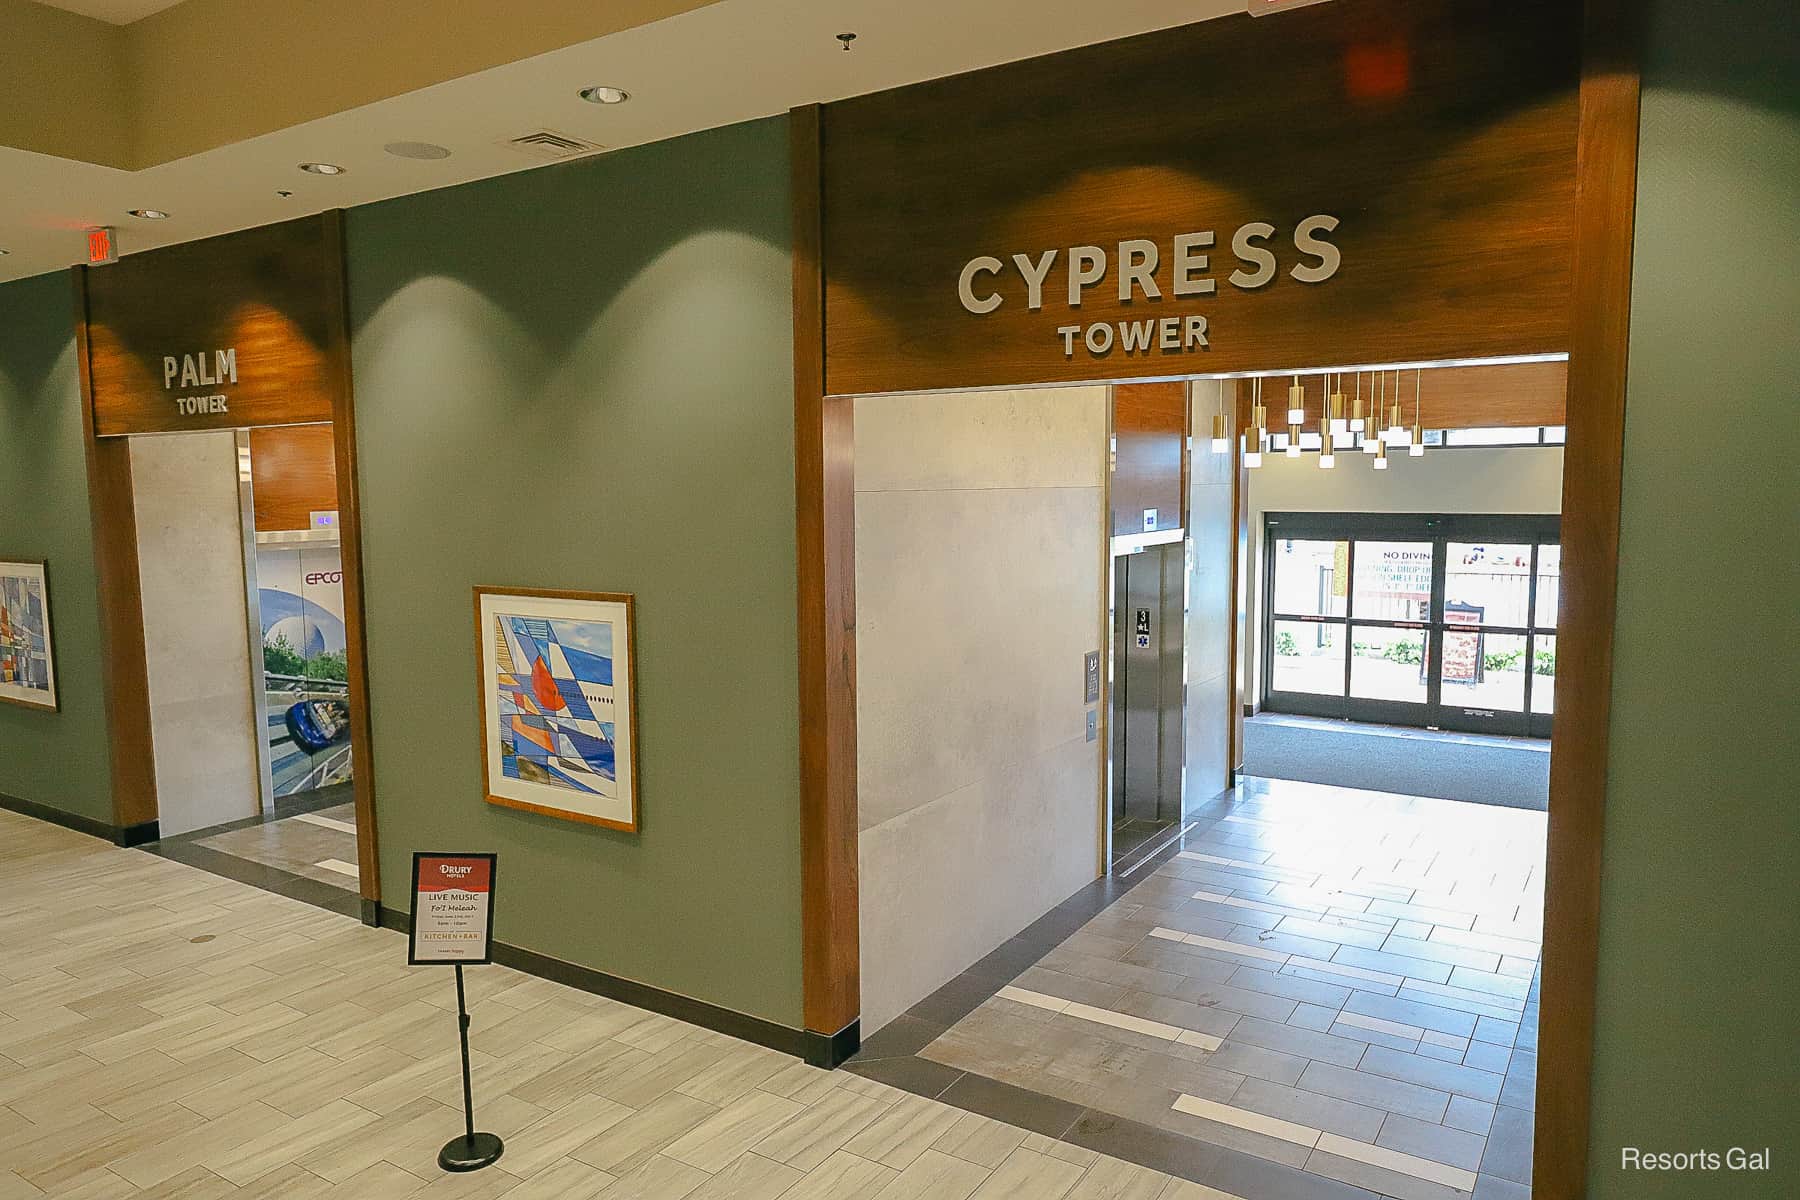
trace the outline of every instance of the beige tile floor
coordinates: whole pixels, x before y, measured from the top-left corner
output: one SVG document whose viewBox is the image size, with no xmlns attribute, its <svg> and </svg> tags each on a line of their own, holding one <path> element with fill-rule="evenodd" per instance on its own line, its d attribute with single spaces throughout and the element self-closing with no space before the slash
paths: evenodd
<svg viewBox="0 0 1800 1200">
<path fill-rule="evenodd" d="M 435 1197 L 639 1200 L 1002 1200 L 1218 1200 L 1221 1194 L 850 1075 L 818 1071 L 779 1053 L 495 966 L 470 970 L 478 1125 L 503 1135 L 509 1148 L 496 1168 L 461 1177 L 438 1171 L 435 1151 L 460 1128 L 453 988 L 442 968 L 407 968 L 403 938 L 230 880 L 0 811 L 0 1199 L 169 1200 Z"/>
</svg>

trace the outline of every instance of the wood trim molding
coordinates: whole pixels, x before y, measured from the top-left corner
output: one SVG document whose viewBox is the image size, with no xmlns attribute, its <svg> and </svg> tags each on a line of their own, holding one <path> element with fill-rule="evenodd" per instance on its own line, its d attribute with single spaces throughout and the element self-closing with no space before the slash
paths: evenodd
<svg viewBox="0 0 1800 1200">
<path fill-rule="evenodd" d="M 1540 1060 L 1536 1099 L 1534 1194 L 1544 1200 L 1575 1200 L 1587 1193 L 1600 899 L 1620 515 L 1640 94 L 1638 59 L 1641 7 L 1630 0 L 1591 0 L 1586 4 L 1580 91 L 1572 308 L 1562 526 L 1563 563 L 1557 692 L 1550 770 L 1546 904 L 1541 987 Z"/>
<path fill-rule="evenodd" d="M 328 316 L 327 369 L 332 385 L 333 422 L 332 429 L 337 486 L 342 584 L 346 631 L 355 826 L 357 834 L 360 893 L 366 912 L 381 899 L 378 833 L 375 808 L 373 746 L 367 659 L 367 640 L 354 395 L 350 344 L 343 211 L 331 210 L 322 215 L 327 261 L 338 266 L 322 279 Z"/>
<path fill-rule="evenodd" d="M 1222 787 L 1233 787 L 1244 764 L 1244 696 L 1247 667 L 1242 658 L 1246 649 L 1246 606 L 1244 602 L 1244 573 L 1248 565 L 1249 470 L 1244 464 L 1240 438 L 1245 427 L 1240 411 L 1248 412 L 1251 391 L 1250 380 L 1239 380 L 1236 386 L 1235 399 L 1229 404 L 1232 416 L 1229 428 L 1232 439 L 1230 454 L 1233 460 L 1232 485 L 1232 536 L 1229 623 L 1229 660 L 1232 673 L 1228 695 L 1231 708 L 1228 719 L 1231 732 L 1226 777 Z"/>
<path fill-rule="evenodd" d="M 853 399 L 825 394 L 822 179 L 823 124 L 821 107 L 810 105 L 790 112 L 793 225 L 793 324 L 801 805 L 803 1007 L 806 1031 L 833 1036 L 856 1022 L 860 1012 L 854 522 Z"/>
<path fill-rule="evenodd" d="M 88 319 L 87 266 L 72 267 L 73 310 L 101 633 L 102 683 L 107 724 L 114 827 L 120 829 L 156 823 L 159 814 L 142 607 L 129 438 L 97 438 L 93 401 Z"/>
</svg>

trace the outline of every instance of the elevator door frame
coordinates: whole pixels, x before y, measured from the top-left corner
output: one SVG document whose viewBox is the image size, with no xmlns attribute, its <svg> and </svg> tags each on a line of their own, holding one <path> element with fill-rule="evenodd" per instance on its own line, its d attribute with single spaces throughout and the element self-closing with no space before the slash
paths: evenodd
<svg viewBox="0 0 1800 1200">
<path fill-rule="evenodd" d="M 1158 531 L 1152 539 L 1115 538 L 1108 580 L 1111 602 L 1108 713 L 1108 783 L 1104 810 L 1109 831 L 1127 820 L 1154 819 L 1171 826 L 1181 820 L 1185 805 L 1185 716 L 1186 592 L 1187 548 L 1184 528 Z M 1158 666 L 1152 685 L 1157 692 L 1153 775 L 1157 800 L 1154 818 L 1130 810 L 1128 792 L 1137 773 L 1131 767 L 1129 708 L 1133 692 L 1125 666 L 1137 635 L 1135 614 L 1139 606 L 1132 596 L 1120 591 L 1121 575 L 1130 573 L 1132 562 L 1145 563 L 1153 557 L 1157 563 L 1157 603 L 1152 615 L 1151 636 Z M 1176 658 L 1171 672 L 1169 657 Z"/>
</svg>

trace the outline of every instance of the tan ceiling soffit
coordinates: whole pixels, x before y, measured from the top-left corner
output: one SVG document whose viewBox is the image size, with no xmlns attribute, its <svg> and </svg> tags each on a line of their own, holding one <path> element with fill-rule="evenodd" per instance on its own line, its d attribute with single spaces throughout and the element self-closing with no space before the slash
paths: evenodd
<svg viewBox="0 0 1800 1200">
<path fill-rule="evenodd" d="M 530 0 L 447 4 L 439 0 L 306 0 L 188 0 L 123 27 L 23 0 L 0 0 L 0 41 L 8 60 L 4 104 L 0 104 L 0 145 L 129 170 L 139 170 L 710 5 L 711 0 Z"/>
</svg>

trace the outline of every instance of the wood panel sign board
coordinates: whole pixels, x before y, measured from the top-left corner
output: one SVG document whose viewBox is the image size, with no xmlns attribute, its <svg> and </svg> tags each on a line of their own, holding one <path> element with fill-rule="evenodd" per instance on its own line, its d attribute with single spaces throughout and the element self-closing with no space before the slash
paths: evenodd
<svg viewBox="0 0 1800 1200">
<path fill-rule="evenodd" d="M 824 106 L 821 180 L 827 393 L 841 395 L 1553 353 L 1568 350 L 1580 7 L 1556 0 L 1337 0 L 1264 19 L 1235 15 Z"/>
<path fill-rule="evenodd" d="M 178 432 L 332 421 L 336 382 L 330 355 L 332 324 L 343 294 L 342 258 L 332 252 L 324 218 L 309 218 L 127 256 L 114 265 L 87 269 L 86 295 L 92 403 L 96 436 Z"/>
</svg>

